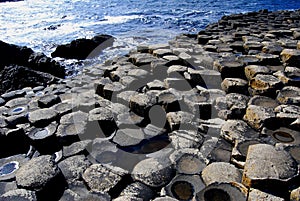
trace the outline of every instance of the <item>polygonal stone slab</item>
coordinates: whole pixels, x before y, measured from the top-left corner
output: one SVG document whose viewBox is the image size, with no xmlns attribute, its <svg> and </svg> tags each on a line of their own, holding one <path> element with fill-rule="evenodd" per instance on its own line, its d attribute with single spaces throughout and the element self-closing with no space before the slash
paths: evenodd
<svg viewBox="0 0 300 201">
<path fill-rule="evenodd" d="M 262 128 L 264 126 L 272 126 L 273 119 L 274 121 L 275 119 L 275 114 L 273 108 L 267 108 L 254 105 L 249 105 L 247 108 L 246 113 L 243 118 L 252 128 L 257 129 L 257 130 Z"/>
<path fill-rule="evenodd" d="M 40 109 L 30 112 L 29 111 L 28 119 L 29 117 L 29 122 L 33 124 L 33 125 L 40 126 L 46 125 L 55 120 L 57 119 L 58 113 L 53 109 L 47 108 L 43 108 L 45 109 Z"/>
</svg>

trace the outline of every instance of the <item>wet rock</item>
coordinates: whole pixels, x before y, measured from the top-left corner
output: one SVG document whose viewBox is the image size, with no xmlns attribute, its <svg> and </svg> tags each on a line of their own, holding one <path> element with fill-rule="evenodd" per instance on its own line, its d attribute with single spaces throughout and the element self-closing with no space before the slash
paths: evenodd
<svg viewBox="0 0 300 201">
<path fill-rule="evenodd" d="M 286 182 L 298 175 L 298 169 L 297 164 L 291 156 L 285 151 L 280 150 L 276 150 L 276 148 L 271 145 L 263 144 L 258 144 L 249 146 L 242 180 L 243 184 L 248 187 L 257 187 L 267 185 L 271 182 L 273 183 L 272 188 L 279 188 L 279 186 L 284 185 L 286 186 Z M 275 182 L 278 185 L 274 185 Z"/>
<path fill-rule="evenodd" d="M 282 104 L 292 104 L 300 106 L 300 89 L 299 87 L 287 86 L 280 90 L 280 91 L 277 96 L 277 100 Z"/>
<path fill-rule="evenodd" d="M 121 180 L 123 175 L 119 175 L 118 173 L 107 167 L 103 165 L 99 164 L 94 164 L 85 170 L 85 171 L 82 176 L 83 179 L 91 190 L 97 192 L 108 192 L 118 184 Z"/>
<path fill-rule="evenodd" d="M 59 79 L 47 73 L 40 72 L 32 70 L 26 67 L 13 65 L 9 65 L 11 66 L 7 66 L 1 71 L 0 76 L 1 85 L 0 86 L 0 94 L 4 94 L 6 92 L 12 92 L 10 91 L 21 89 L 25 87 L 45 86 L 59 81 Z"/>
<path fill-rule="evenodd" d="M 208 166 L 204 168 L 201 174 L 201 176 L 206 186 L 207 186 L 213 183 L 218 182 L 230 183 L 231 182 L 240 182 L 242 177 L 242 175 L 241 173 L 235 166 L 228 163 L 220 162 L 216 162 L 208 165 Z"/>
<path fill-rule="evenodd" d="M 166 191 L 166 194 L 178 200 L 191 200 L 196 194 L 198 192 L 203 189 L 204 189 L 205 185 L 203 184 L 199 175 L 178 175 L 165 187 Z"/>
<path fill-rule="evenodd" d="M 243 118 L 251 127 L 258 130 L 262 128 L 264 126 L 268 127 L 272 127 L 272 123 L 275 119 L 275 114 L 273 110 L 273 108 L 260 107 L 260 106 L 253 105 L 249 105 L 247 108 L 246 113 Z"/>
<path fill-rule="evenodd" d="M 90 166 L 90 162 L 86 159 L 84 155 L 76 155 L 63 160 L 62 161 L 58 163 L 58 166 L 64 176 L 64 177 L 67 181 L 72 183 L 78 181 L 76 180 L 80 180 L 82 177 L 83 172 Z"/>
<path fill-rule="evenodd" d="M 0 196 L 0 200 L 11 201 L 21 200 L 24 201 L 37 201 L 37 197 L 35 192 L 33 191 L 22 189 L 15 189 L 17 190 L 12 190 L 7 192 Z"/>
<path fill-rule="evenodd" d="M 261 200 L 270 201 L 284 201 L 284 199 L 273 195 L 271 194 L 266 193 L 256 189 L 251 188 L 253 189 L 250 189 L 248 200 L 251 201 Z"/>
<path fill-rule="evenodd" d="M 16 171 L 28 160 L 25 157 L 25 155 L 15 155 L 9 157 L 0 159 L 0 181 L 2 181 L 11 180 L 15 178 Z"/>
<path fill-rule="evenodd" d="M 227 120 L 224 124 L 221 129 L 221 137 L 232 143 L 233 143 L 237 140 L 255 139 L 259 137 L 259 133 L 257 132 L 247 125 L 247 123 L 241 120 Z"/>
<path fill-rule="evenodd" d="M 270 74 L 271 72 L 269 68 L 265 66 L 254 65 L 250 65 L 245 67 L 245 74 L 248 80 L 250 80 L 256 76 L 258 74 Z"/>
<path fill-rule="evenodd" d="M 208 186 L 204 189 L 196 194 L 195 200 L 197 201 L 210 200 L 222 200 L 241 201 L 246 201 L 247 199 L 247 190 L 245 187 L 238 183 L 215 183 Z"/>
<path fill-rule="evenodd" d="M 157 159 L 153 158 L 149 158 L 144 160 L 143 160 L 137 164 L 134 168 L 132 172 L 132 175 L 133 179 L 141 182 L 151 187 L 159 187 L 165 185 L 169 182 L 170 182 L 173 177 L 173 170 L 168 161 L 158 161 Z"/>
<path fill-rule="evenodd" d="M 144 199 L 142 200 L 148 201 L 155 197 L 155 193 L 147 186 L 142 183 L 138 182 L 137 182 L 130 184 L 122 191 L 120 195 L 123 196 L 129 196 Z"/>
<path fill-rule="evenodd" d="M 18 187 L 24 188 L 27 189 L 36 190 L 38 191 L 44 188 L 52 182 L 59 176 L 60 172 L 60 171 L 50 155 L 43 155 L 45 156 L 41 156 L 32 159 L 22 166 L 16 173 L 16 179 Z"/>
<path fill-rule="evenodd" d="M 221 88 L 227 93 L 235 93 L 246 94 L 248 93 L 247 88 L 248 90 L 248 82 L 246 80 L 238 78 L 225 78 L 221 84 Z"/>
<path fill-rule="evenodd" d="M 83 60 L 87 58 L 89 55 L 89 57 L 93 57 L 101 51 L 107 47 L 111 46 L 114 40 L 115 39 L 111 36 L 107 35 L 98 35 L 90 39 L 77 39 L 73 41 L 69 44 L 63 45 L 59 45 L 56 49 L 51 55 L 53 57 L 60 57 L 68 59 L 76 59 Z"/>
<path fill-rule="evenodd" d="M 285 49 L 281 52 L 280 56 L 282 61 L 288 65 L 291 66 L 299 67 L 300 57 L 300 50 L 290 49 Z"/>
<path fill-rule="evenodd" d="M 265 129 L 264 132 L 265 135 L 271 136 L 275 143 L 282 143 L 286 145 L 288 144 L 291 145 L 296 145 L 300 144 L 300 132 L 284 127 L 281 127 L 275 130 L 271 130 Z"/>
<path fill-rule="evenodd" d="M 34 110 L 36 111 L 29 112 L 28 118 L 30 123 L 37 126 L 43 126 L 48 124 L 55 120 L 56 120 L 58 114 L 57 113 L 55 110 L 47 108 L 43 108 L 45 109 Z"/>
<path fill-rule="evenodd" d="M 272 75 L 265 75 L 259 74 L 250 80 L 249 85 L 249 93 L 252 95 L 262 95 L 266 96 L 273 97 L 276 95 L 276 90 L 281 89 L 283 85 L 281 81 L 279 79 Z"/>
<path fill-rule="evenodd" d="M 61 98 L 60 100 L 59 96 L 51 94 L 50 95 L 46 95 L 39 98 L 38 102 L 38 106 L 41 108 L 48 108 L 52 106 L 61 102 Z"/>
</svg>

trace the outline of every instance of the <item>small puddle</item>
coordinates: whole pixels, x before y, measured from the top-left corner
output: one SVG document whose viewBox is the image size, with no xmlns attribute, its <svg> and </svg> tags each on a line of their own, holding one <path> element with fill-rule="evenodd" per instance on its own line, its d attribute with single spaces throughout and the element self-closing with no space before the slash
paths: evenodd
<svg viewBox="0 0 300 201">
<path fill-rule="evenodd" d="M 278 131 L 274 132 L 272 136 L 278 141 L 284 143 L 290 143 L 294 142 L 294 138 L 288 133 L 281 131 Z"/>
</svg>

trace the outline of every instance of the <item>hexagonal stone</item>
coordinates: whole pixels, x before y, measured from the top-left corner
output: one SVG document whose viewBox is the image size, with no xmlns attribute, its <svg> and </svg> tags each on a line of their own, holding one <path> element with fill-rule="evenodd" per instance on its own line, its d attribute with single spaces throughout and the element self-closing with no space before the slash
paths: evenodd
<svg viewBox="0 0 300 201">
<path fill-rule="evenodd" d="M 259 133 L 257 132 L 247 125 L 247 123 L 241 120 L 227 120 L 224 124 L 221 129 L 221 137 L 232 143 L 233 143 L 237 140 L 255 139 L 259 137 Z"/>
<path fill-rule="evenodd" d="M 215 162 L 208 165 L 208 166 L 204 168 L 201 174 L 201 176 L 206 186 L 207 186 L 213 183 L 218 182 L 230 183 L 231 182 L 240 182 L 242 177 L 242 175 L 240 171 L 233 165 L 228 163 L 222 162 Z"/>
<path fill-rule="evenodd" d="M 58 112 L 59 115 L 62 116 L 68 113 L 71 113 L 72 111 L 75 107 L 75 105 L 74 105 L 70 102 L 63 102 L 59 103 L 51 107 L 53 109 Z"/>
<path fill-rule="evenodd" d="M 54 109 L 46 108 L 42 109 L 39 109 L 31 112 L 30 111 L 28 116 L 30 123 L 34 124 L 32 125 L 41 126 L 46 125 L 53 121 L 57 119 L 58 114 Z"/>
<path fill-rule="evenodd" d="M 248 105 L 254 105 L 262 107 L 272 108 L 276 108 L 279 105 L 277 101 L 269 97 L 265 96 L 261 96 L 255 95 L 257 96 L 254 96 L 249 100 Z"/>
<path fill-rule="evenodd" d="M 246 113 L 243 118 L 251 127 L 255 129 L 259 129 L 263 127 L 264 126 L 269 127 L 267 126 L 272 126 L 273 122 L 275 119 L 275 114 L 273 110 L 273 108 L 267 108 L 254 105 L 249 105 L 247 108 Z"/>
<path fill-rule="evenodd" d="M 54 162 L 52 156 L 48 155 L 44 155 L 32 159 L 22 166 L 16 173 L 16 180 L 18 187 L 27 189 L 36 190 L 41 190 L 57 177 L 60 173 L 60 171 L 56 164 Z"/>
<path fill-rule="evenodd" d="M 281 88 L 283 85 L 281 81 L 279 79 L 272 75 L 265 75 L 259 74 L 250 80 L 249 85 L 249 93 L 252 95 L 263 95 L 271 97 L 274 97 L 276 93 L 276 90 L 281 89 Z"/>
<path fill-rule="evenodd" d="M 111 169 L 103 165 L 99 164 L 94 164 L 85 170 L 85 171 L 82 176 L 83 179 L 91 190 L 97 192 L 107 192 L 117 185 L 121 180 L 123 175 L 118 174 L 118 173 Z"/>
<path fill-rule="evenodd" d="M 251 188 L 249 194 L 248 201 L 255 201 L 259 200 L 270 201 L 284 201 L 284 199 L 273 195 L 271 194 L 269 194 L 259 190 Z"/>
<path fill-rule="evenodd" d="M 280 60 L 279 55 L 270 54 L 266 53 L 260 53 L 255 56 L 259 59 L 261 65 L 279 65 L 281 64 Z"/>
<path fill-rule="evenodd" d="M 0 159 L 0 181 L 2 181 L 11 180 L 15 178 L 15 175 L 18 169 L 22 166 L 29 160 L 25 158 L 25 154 L 21 155 L 20 153 L 20 155 L 16 155 L 5 158 Z"/>
<path fill-rule="evenodd" d="M 113 138 L 113 142 L 117 143 L 120 146 L 131 146 L 139 144 L 143 139 L 144 141 L 144 134 L 141 129 L 132 129 L 128 128 L 126 129 L 122 129 L 118 130 L 114 137 Z"/>
<path fill-rule="evenodd" d="M 169 182 L 170 182 L 173 177 L 174 172 L 171 166 L 168 162 L 169 161 L 160 161 L 154 158 L 148 158 L 139 162 L 134 168 L 132 172 L 132 175 L 133 179 L 141 182 L 151 187 L 159 187 L 165 185 Z"/>
<path fill-rule="evenodd" d="M 152 55 L 148 53 L 138 53 L 134 54 L 131 54 L 129 58 L 132 63 L 137 66 L 140 66 L 149 64 L 153 61 L 157 59 L 157 58 Z"/>
<path fill-rule="evenodd" d="M 235 61 L 225 61 L 227 60 L 223 61 L 214 62 L 214 70 L 220 71 L 222 79 L 229 78 L 243 78 L 245 77 L 244 68 L 243 64 L 239 62 Z"/>
<path fill-rule="evenodd" d="M 71 183 L 81 179 L 82 177 L 83 172 L 90 166 L 90 162 L 88 161 L 84 155 L 76 155 L 63 160 L 62 161 L 58 163 L 58 167 L 59 167 L 66 180 Z"/>
<path fill-rule="evenodd" d="M 143 200 L 148 201 L 155 197 L 155 194 L 153 190 L 152 192 L 152 189 L 144 184 L 139 182 L 133 182 L 135 183 L 130 184 L 122 191 L 120 195 L 123 196 L 130 196 L 138 198 L 142 198 Z"/>
<path fill-rule="evenodd" d="M 280 56 L 283 62 L 290 66 L 294 66 L 299 67 L 300 59 L 300 50 L 290 49 L 285 49 L 281 52 Z"/>
<path fill-rule="evenodd" d="M 108 100 L 110 100 L 119 93 L 126 88 L 125 87 L 125 86 L 118 82 L 112 82 L 114 83 L 109 83 L 104 86 L 103 91 L 103 97 Z"/>
<path fill-rule="evenodd" d="M 130 109 L 137 114 L 143 117 L 145 116 L 150 108 L 154 103 L 148 95 L 144 94 L 136 94 L 131 97 L 129 105 Z"/>
<path fill-rule="evenodd" d="M 52 106 L 56 104 L 61 102 L 61 100 L 59 96 L 51 94 L 47 94 L 49 95 L 45 95 L 39 98 L 38 102 L 38 106 L 41 108 L 47 108 Z"/>
<path fill-rule="evenodd" d="M 227 93 L 234 93 L 247 94 L 248 92 L 248 82 L 246 80 L 238 78 L 226 78 L 222 81 L 221 86 L 221 88 Z"/>
<path fill-rule="evenodd" d="M 22 98 L 16 98 L 8 101 L 5 105 L 5 106 L 10 108 L 22 105 L 27 105 L 30 101 L 30 99 L 21 97 Z"/>
<path fill-rule="evenodd" d="M 35 192 L 33 191 L 22 189 L 15 189 L 17 190 L 12 190 L 7 192 L 0 196 L 0 200 L 11 201 L 37 201 L 37 197 Z"/>
<path fill-rule="evenodd" d="M 73 112 L 65 115 L 61 117 L 60 122 L 60 124 L 66 124 L 77 123 L 81 123 L 86 122 L 88 118 L 88 114 L 81 111 L 75 111 L 77 112 Z"/>
<path fill-rule="evenodd" d="M 271 70 L 265 66 L 253 65 L 249 65 L 245 67 L 245 74 L 248 80 L 250 80 L 258 74 L 270 74 L 271 72 Z"/>
<path fill-rule="evenodd" d="M 76 155 L 80 154 L 84 154 L 84 153 L 88 152 L 90 146 L 92 142 L 92 140 L 83 140 L 78 142 L 72 143 L 72 144 L 68 146 L 64 146 L 63 149 L 63 155 L 65 158 Z"/>
<path fill-rule="evenodd" d="M 278 93 L 277 100 L 282 104 L 292 104 L 300 106 L 300 88 L 298 87 L 290 86 L 286 86 Z"/>
<path fill-rule="evenodd" d="M 241 201 L 246 201 L 247 199 L 248 190 L 242 185 L 238 183 L 233 182 L 231 183 L 215 183 L 208 186 L 204 189 L 196 194 L 195 201 L 212 200 L 222 200 Z"/>
<path fill-rule="evenodd" d="M 246 160 L 243 175 L 242 181 L 245 186 L 250 187 L 254 187 L 267 185 L 269 186 L 278 187 L 278 185 L 286 185 L 287 182 L 298 175 L 298 169 L 296 161 L 292 158 L 288 152 L 281 150 L 277 150 L 274 146 L 265 144 L 257 144 L 249 146 Z"/>
<path fill-rule="evenodd" d="M 203 138 L 204 138 L 201 134 L 196 131 L 198 130 L 177 130 L 179 131 L 174 131 L 168 134 L 171 141 L 172 146 L 176 149 L 189 148 L 199 148 L 203 142 Z"/>
</svg>

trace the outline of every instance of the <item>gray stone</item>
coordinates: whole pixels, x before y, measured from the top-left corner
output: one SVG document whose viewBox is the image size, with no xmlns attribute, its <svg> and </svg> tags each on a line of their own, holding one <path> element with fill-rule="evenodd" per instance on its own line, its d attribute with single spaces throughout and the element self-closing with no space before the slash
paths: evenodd
<svg viewBox="0 0 300 201">
<path fill-rule="evenodd" d="M 19 154 L 21 155 L 8 156 L 10 157 L 0 159 L 0 181 L 2 181 L 11 180 L 15 178 L 15 175 L 18 169 L 22 166 L 29 160 L 25 158 L 25 155 L 23 155 Z"/>
<path fill-rule="evenodd" d="M 32 123 L 33 125 L 40 126 L 46 125 L 57 119 L 58 114 L 54 109 L 44 108 L 45 109 L 41 109 L 30 112 L 29 113 L 28 117 L 31 124 Z"/>
<path fill-rule="evenodd" d="M 6 107 L 11 108 L 22 105 L 27 105 L 30 101 L 30 99 L 22 97 L 21 98 L 17 98 L 7 101 L 5 105 Z"/>
<path fill-rule="evenodd" d="M 297 164 L 293 158 L 286 151 L 280 150 L 276 150 L 275 146 L 264 144 L 258 144 L 249 146 L 245 165 L 243 175 L 242 181 L 245 186 L 250 187 L 254 187 L 259 186 L 264 184 L 267 185 L 272 183 L 273 188 L 278 184 L 286 185 L 286 181 L 287 182 L 298 175 L 298 169 Z"/>
<path fill-rule="evenodd" d="M 63 160 L 62 161 L 58 163 L 58 167 L 59 167 L 67 182 L 71 182 L 71 183 L 81 179 L 82 177 L 83 172 L 90 166 L 90 162 L 86 159 L 84 155 L 76 155 Z"/>
<path fill-rule="evenodd" d="M 226 61 L 218 61 L 214 62 L 214 70 L 220 71 L 222 79 L 229 78 L 243 78 L 245 77 L 244 68 L 243 64 L 239 62 L 235 61 L 228 61 L 224 60 Z"/>
<path fill-rule="evenodd" d="M 269 108 L 253 105 L 249 105 L 247 108 L 246 113 L 243 118 L 251 127 L 258 130 L 262 128 L 263 126 L 270 127 L 272 126 L 272 123 L 275 118 L 275 113 L 273 109 L 274 108 Z"/>
<path fill-rule="evenodd" d="M 44 155 L 32 159 L 22 166 L 16 173 L 16 180 L 18 187 L 23 188 L 34 190 L 40 190 L 42 189 L 57 177 L 60 173 L 60 171 L 50 155 Z"/>
<path fill-rule="evenodd" d="M 122 191 L 120 195 L 123 196 L 129 196 L 143 199 L 144 201 L 148 201 L 155 197 L 155 194 L 153 190 L 144 184 L 139 182 L 135 182 L 131 184 L 130 184 Z"/>
<path fill-rule="evenodd" d="M 33 191 L 22 189 L 15 189 L 17 190 L 12 190 L 7 192 L 0 196 L 0 200 L 2 201 L 6 200 L 4 201 L 37 201 L 37 197 L 35 192 Z"/>
<path fill-rule="evenodd" d="M 300 88 L 298 87 L 290 86 L 286 86 L 279 92 L 277 96 L 277 100 L 282 104 L 291 104 L 300 106 Z"/>
<path fill-rule="evenodd" d="M 61 117 L 60 122 L 60 124 L 64 124 L 81 123 L 86 122 L 88 118 L 88 114 L 81 111 L 75 111 L 77 112 L 73 112 L 65 115 Z"/>
<path fill-rule="evenodd" d="M 195 130 L 177 130 L 179 131 L 174 131 L 168 134 L 171 141 L 172 146 L 176 149 L 189 148 L 199 148 L 203 142 L 203 136 Z"/>
<path fill-rule="evenodd" d="M 284 199 L 262 191 L 255 189 L 251 188 L 249 192 L 248 201 L 255 201 L 259 200 L 270 201 L 284 201 Z"/>
<path fill-rule="evenodd" d="M 132 175 L 133 179 L 141 182 L 151 187 L 159 187 L 165 185 L 169 182 L 170 182 L 173 176 L 173 170 L 168 161 L 158 161 L 157 159 L 153 158 L 149 158 L 139 162 L 134 168 L 132 172 Z"/>
<path fill-rule="evenodd" d="M 297 188 L 291 191 L 290 197 L 290 201 L 299 201 L 300 199 L 300 187 Z"/>
<path fill-rule="evenodd" d="M 59 115 L 62 116 L 66 114 L 73 112 L 71 111 L 75 108 L 75 104 L 74 106 L 71 102 L 63 102 L 59 103 L 51 107 L 53 109 L 58 112 Z"/>
<path fill-rule="evenodd" d="M 263 95 L 271 97 L 274 97 L 276 94 L 276 90 L 280 89 L 283 85 L 281 81 L 279 79 L 272 75 L 265 75 L 259 74 L 250 80 L 249 84 L 250 88 L 249 89 L 249 93 L 252 95 Z"/>
<path fill-rule="evenodd" d="M 226 78 L 222 81 L 221 86 L 221 88 L 227 93 L 237 93 L 246 94 L 248 93 L 247 88 L 248 90 L 248 82 L 246 80 L 238 78 Z"/>
<path fill-rule="evenodd" d="M 61 102 L 61 100 L 59 96 L 51 94 L 47 94 L 49 95 L 45 95 L 39 98 L 38 102 L 38 106 L 41 108 L 48 108 L 52 106 Z"/>
<path fill-rule="evenodd" d="M 206 186 L 207 186 L 216 182 L 222 182 L 226 183 L 235 182 L 241 182 L 242 176 L 241 172 L 233 165 L 228 163 L 220 162 L 215 162 L 208 165 L 208 166 L 204 168 L 201 174 L 201 176 Z"/>
<path fill-rule="evenodd" d="M 93 140 L 83 140 L 78 142 L 72 143 L 72 144 L 68 146 L 64 146 L 63 149 L 63 156 L 67 158 L 68 157 L 80 154 L 83 154 L 89 150 L 89 146 L 91 145 L 92 141 Z"/>
<path fill-rule="evenodd" d="M 262 107 L 272 108 L 276 108 L 279 105 L 277 101 L 269 97 L 265 96 L 261 96 L 255 95 L 257 96 L 254 96 L 249 100 L 248 105 L 254 105 Z"/>
<path fill-rule="evenodd" d="M 176 157 L 175 166 L 178 173 L 183 174 L 191 175 L 198 174 L 203 170 L 206 166 L 203 156 L 202 156 L 198 153 L 182 153 L 178 152 Z M 191 149 L 182 149 L 185 150 L 193 150 Z"/>
<path fill-rule="evenodd" d="M 82 176 L 83 179 L 91 190 L 97 192 L 107 192 L 117 185 L 120 180 L 121 180 L 123 175 L 120 175 L 111 169 L 103 165 L 99 164 L 94 164 L 85 170 L 85 171 Z"/>
<path fill-rule="evenodd" d="M 132 111 L 139 115 L 143 117 L 145 116 L 147 112 L 154 103 L 148 95 L 144 94 L 136 94 L 138 95 L 133 95 L 130 100 L 129 106 Z"/>
<path fill-rule="evenodd" d="M 143 201 L 143 199 L 141 198 L 139 198 L 131 196 L 120 196 L 117 198 L 112 200 L 115 201 Z"/>
<path fill-rule="evenodd" d="M 247 125 L 247 123 L 241 120 L 227 120 L 224 124 L 221 129 L 221 137 L 230 142 L 233 143 L 237 140 L 255 139 L 259 137 L 259 133 L 257 132 Z"/>
<path fill-rule="evenodd" d="M 144 138 L 145 137 L 143 131 L 140 129 L 132 129 L 128 128 L 126 129 L 122 129 L 118 130 L 113 138 L 113 142 L 117 143 L 119 145 L 124 147 L 125 146 L 131 146 L 139 144 Z"/>
</svg>

